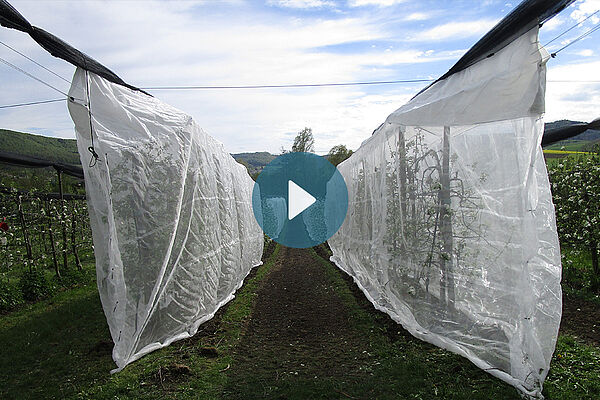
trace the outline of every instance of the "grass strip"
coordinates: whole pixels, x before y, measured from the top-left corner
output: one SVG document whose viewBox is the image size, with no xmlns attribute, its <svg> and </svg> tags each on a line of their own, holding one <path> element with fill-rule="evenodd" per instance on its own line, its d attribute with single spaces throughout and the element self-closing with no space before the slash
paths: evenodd
<svg viewBox="0 0 600 400">
<path fill-rule="evenodd" d="M 0 342 L 4 344 L 0 365 L 0 399 L 41 399 L 45 398 L 98 399 L 155 399 L 176 398 L 180 399 L 219 398 L 223 386 L 226 382 L 226 374 L 222 373 L 232 361 L 229 353 L 242 335 L 245 323 L 251 315 L 255 297 L 261 282 L 273 267 L 279 251 L 277 246 L 265 263 L 249 276 L 232 301 L 225 306 L 214 319 L 202 325 L 197 335 L 147 355 L 115 375 L 108 375 L 114 364 L 111 357 L 112 343 L 95 284 L 91 284 L 56 294 L 54 298 L 29 305 L 13 313 L 0 317 Z"/>
<path fill-rule="evenodd" d="M 357 325 L 365 334 L 370 336 L 373 349 L 379 353 L 384 361 L 378 367 L 374 373 L 382 387 L 388 386 L 386 382 L 396 379 L 397 383 L 389 386 L 399 389 L 396 393 L 403 393 L 411 398 L 428 398 L 435 397 L 449 399 L 489 398 L 500 399 L 520 398 L 515 390 L 497 379 L 478 369 L 466 359 L 413 338 L 406 333 L 394 339 L 392 332 L 395 323 L 386 315 L 364 306 L 365 298 L 361 307 L 353 295 L 348 280 L 343 278 L 343 273 L 327 260 L 314 253 L 314 257 L 321 262 L 329 275 L 337 293 L 348 306 Z M 549 373 L 545 382 L 543 394 L 548 399 L 574 400 L 579 399 L 600 399 L 600 347 L 585 344 L 573 336 L 560 333 Z M 401 386 L 412 386 L 411 381 L 406 379 L 405 372 L 418 371 L 432 378 L 428 388 L 424 386 L 421 390 L 407 391 Z M 378 397 L 387 398 L 386 393 Z M 397 325 L 398 332 L 403 330 Z"/>
</svg>

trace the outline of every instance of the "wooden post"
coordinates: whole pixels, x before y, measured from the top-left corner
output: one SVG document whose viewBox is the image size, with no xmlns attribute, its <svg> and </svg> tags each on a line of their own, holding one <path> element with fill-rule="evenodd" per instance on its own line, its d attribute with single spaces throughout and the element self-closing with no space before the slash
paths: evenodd
<svg viewBox="0 0 600 400">
<path fill-rule="evenodd" d="M 51 213 L 50 200 L 46 199 L 46 212 L 47 216 L 48 234 L 50 239 L 51 245 L 52 254 L 53 262 L 54 267 L 56 276 L 60 279 L 61 277 L 59 268 L 57 260 L 55 240 L 54 241 L 54 236 L 52 228 L 52 222 Z"/>
<path fill-rule="evenodd" d="M 77 226 L 76 225 L 75 205 L 74 201 L 72 201 L 71 210 L 71 217 L 72 221 L 71 232 L 71 239 L 72 251 L 75 258 L 75 262 L 77 267 L 80 271 L 82 270 L 82 266 L 78 255 L 76 241 L 76 234 L 75 236 Z"/>
<path fill-rule="evenodd" d="M 26 249 L 27 257 L 29 260 L 29 269 L 32 273 L 32 264 L 33 258 L 31 244 L 28 233 L 25 219 L 22 207 L 22 199 L 21 195 L 17 195 L 18 203 L 18 212 L 22 230 Z"/>
<path fill-rule="evenodd" d="M 38 221 L 38 225 L 40 233 L 40 239 L 44 249 L 44 254 L 48 254 L 48 249 L 46 241 L 46 233 L 44 227 L 44 222 L 45 222 L 43 217 L 42 216 L 40 221 Z M 40 195 L 39 199 L 38 197 L 39 203 L 39 211 L 38 215 L 43 216 L 44 205 L 44 201 L 43 196 Z M 41 244 L 40 247 L 41 249 Z"/>
<path fill-rule="evenodd" d="M 65 211 L 66 207 L 65 207 L 63 191 L 62 180 L 62 175 L 61 170 L 57 169 L 58 182 L 60 199 L 60 221 L 62 228 L 62 234 L 63 242 L 62 246 L 63 262 L 63 267 L 65 271 L 68 267 L 67 254 L 67 232 L 65 216 Z"/>
</svg>

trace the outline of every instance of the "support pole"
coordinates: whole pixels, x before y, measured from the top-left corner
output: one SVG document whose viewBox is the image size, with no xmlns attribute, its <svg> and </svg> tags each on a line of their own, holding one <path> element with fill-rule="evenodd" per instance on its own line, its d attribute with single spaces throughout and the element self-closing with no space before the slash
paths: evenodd
<svg viewBox="0 0 600 400">
<path fill-rule="evenodd" d="M 71 231 L 71 240 L 72 250 L 78 270 L 82 271 L 82 266 L 78 255 L 76 241 L 76 228 L 77 230 L 76 219 L 75 203 L 73 200 L 71 203 L 71 218 L 72 222 Z"/>
<path fill-rule="evenodd" d="M 62 180 L 62 173 L 58 168 L 57 171 L 58 181 L 60 200 L 60 220 L 62 228 L 62 234 L 63 242 L 62 246 L 63 262 L 63 267 L 66 272 L 68 267 L 67 254 L 67 237 L 66 218 L 65 220 L 66 213 L 66 209 L 64 199 Z"/>
<path fill-rule="evenodd" d="M 61 276 L 57 260 L 56 247 L 53 230 L 52 226 L 51 205 L 51 200 L 47 198 L 46 203 L 46 212 L 48 229 L 48 233 L 51 245 L 52 258 L 56 276 L 57 276 L 60 280 Z"/>
<path fill-rule="evenodd" d="M 453 238 L 450 187 L 450 127 L 445 125 L 444 129 L 441 167 L 440 186 L 440 231 L 442 242 L 442 251 L 440 257 L 441 275 L 441 298 L 442 302 L 448 305 L 451 310 L 454 306 L 455 296 L 454 292 L 453 259 Z"/>
<path fill-rule="evenodd" d="M 33 256 L 32 252 L 32 248 L 29 236 L 27 229 L 25 218 L 23 210 L 22 199 L 22 195 L 17 195 L 18 203 L 18 213 L 21 225 L 27 257 L 29 261 L 29 271 L 32 272 Z"/>
</svg>

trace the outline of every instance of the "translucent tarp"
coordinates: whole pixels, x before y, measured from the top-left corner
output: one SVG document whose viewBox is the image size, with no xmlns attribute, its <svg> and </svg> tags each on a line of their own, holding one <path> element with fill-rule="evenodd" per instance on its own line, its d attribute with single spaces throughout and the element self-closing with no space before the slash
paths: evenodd
<svg viewBox="0 0 600 400">
<path fill-rule="evenodd" d="M 252 267 L 260 264 L 263 247 L 263 235 L 251 209 L 252 181 L 245 169 L 226 152 L 221 144 L 205 133 L 188 115 L 147 95 L 110 82 L 92 73 L 77 68 L 70 91 L 69 109 L 76 128 L 78 146 L 84 170 L 96 260 L 97 280 L 100 296 L 114 343 L 113 356 L 119 370 L 143 355 L 177 340 L 194 335 L 200 324 L 212 317 L 218 308 L 230 300 Z M 94 147 L 100 159 L 91 162 L 90 146 Z M 92 132 L 90 132 L 90 114 L 87 106 L 91 101 Z"/>
<path fill-rule="evenodd" d="M 513 385 L 529 396 L 540 397 L 556 341 L 561 314 L 560 253 L 548 178 L 540 144 L 543 128 L 542 118 L 545 81 L 545 51 L 539 47 L 536 27 L 494 55 L 433 85 L 394 113 L 352 156 L 338 167 L 348 185 L 349 205 L 346 220 L 339 231 L 329 241 L 335 263 L 352 277 L 377 308 L 387 313 L 416 337 L 463 355 L 481 368 Z"/>
</svg>

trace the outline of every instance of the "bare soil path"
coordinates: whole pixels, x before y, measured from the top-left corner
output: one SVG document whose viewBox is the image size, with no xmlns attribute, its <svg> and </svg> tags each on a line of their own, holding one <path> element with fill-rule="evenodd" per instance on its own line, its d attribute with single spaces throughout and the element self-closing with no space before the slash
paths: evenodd
<svg viewBox="0 0 600 400">
<path fill-rule="evenodd" d="M 290 385 L 297 386 L 296 393 L 313 397 L 318 394 L 311 391 L 326 381 L 337 382 L 339 395 L 343 396 L 345 383 L 369 373 L 360 366 L 368 362 L 369 343 L 350 324 L 347 308 L 333 291 L 330 280 L 322 266 L 317 263 L 308 250 L 283 248 L 276 268 L 270 275 L 259 292 L 252 318 L 242 341 L 235 351 L 236 362 L 229 374 L 229 386 L 226 391 L 227 396 L 243 398 L 260 398 L 276 394 L 283 387 L 289 393 Z"/>
<path fill-rule="evenodd" d="M 375 310 L 352 281 L 328 261 L 327 251 L 323 246 L 313 250 L 282 248 L 273 269 L 261 284 L 250 319 L 239 344 L 235 347 L 232 366 L 227 372 L 227 384 L 222 394 L 222 398 L 245 399 L 310 399 L 430 398 L 483 399 L 493 397 L 499 399 L 512 399 L 517 397 L 514 389 L 479 370 L 466 360 L 413 338 L 386 315 Z"/>
<path fill-rule="evenodd" d="M 560 333 L 567 333 L 579 338 L 585 342 L 596 346 L 600 346 L 600 305 L 596 302 L 588 301 L 572 295 L 565 295 L 563 298 L 563 311 L 560 329 Z"/>
</svg>

